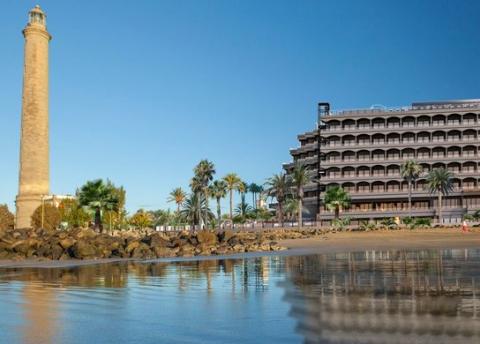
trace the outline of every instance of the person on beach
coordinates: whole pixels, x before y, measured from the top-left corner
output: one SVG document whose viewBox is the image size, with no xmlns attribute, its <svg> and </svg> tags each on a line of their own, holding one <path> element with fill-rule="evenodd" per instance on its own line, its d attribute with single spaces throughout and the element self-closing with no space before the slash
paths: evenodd
<svg viewBox="0 0 480 344">
<path fill-rule="evenodd" d="M 464 220 L 462 224 L 462 232 L 468 232 L 469 230 L 468 231 L 468 226 L 466 220 Z"/>
</svg>

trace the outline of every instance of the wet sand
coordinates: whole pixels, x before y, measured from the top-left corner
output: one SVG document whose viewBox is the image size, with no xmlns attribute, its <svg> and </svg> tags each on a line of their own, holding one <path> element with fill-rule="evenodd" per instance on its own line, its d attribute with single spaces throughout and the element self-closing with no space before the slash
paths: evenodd
<svg viewBox="0 0 480 344">
<path fill-rule="evenodd" d="M 203 256 L 164 258 L 150 260 L 124 259 L 70 260 L 55 261 L 47 260 L 26 260 L 22 261 L 0 260 L 0 268 L 67 268 L 87 265 L 126 262 L 142 262 L 147 263 L 203 260 L 218 259 L 236 259 L 278 255 L 296 255 L 375 250 L 404 249 L 434 249 L 457 248 L 480 248 L 480 231 L 463 233 L 458 229 L 427 229 L 412 231 L 408 230 L 361 232 L 343 232 L 331 233 L 314 238 L 281 240 L 279 244 L 288 248 L 288 250 L 282 251 L 262 252 L 242 253 L 220 256 Z"/>
</svg>

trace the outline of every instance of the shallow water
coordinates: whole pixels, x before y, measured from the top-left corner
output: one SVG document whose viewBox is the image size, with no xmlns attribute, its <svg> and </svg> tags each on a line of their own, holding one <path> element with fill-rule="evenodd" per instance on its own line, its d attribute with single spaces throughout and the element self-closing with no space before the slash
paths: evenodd
<svg viewBox="0 0 480 344">
<path fill-rule="evenodd" d="M 476 296 L 480 294 L 480 250 L 455 250 L 438 251 L 373 251 L 352 253 L 299 256 L 275 256 L 250 258 L 161 263 L 116 263 L 68 268 L 30 268 L 0 269 L 0 343 L 253 343 L 264 342 L 287 343 L 480 343 L 480 303 Z"/>
</svg>

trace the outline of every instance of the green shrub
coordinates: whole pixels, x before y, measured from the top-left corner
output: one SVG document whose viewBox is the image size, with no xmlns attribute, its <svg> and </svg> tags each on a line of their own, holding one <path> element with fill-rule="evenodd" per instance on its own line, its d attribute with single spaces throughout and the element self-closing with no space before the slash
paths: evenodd
<svg viewBox="0 0 480 344">
<path fill-rule="evenodd" d="M 398 226 L 394 219 L 392 218 L 383 218 L 380 222 L 380 226 L 384 229 L 390 230 L 399 228 L 398 227 Z"/>
<path fill-rule="evenodd" d="M 365 231 L 373 231 L 377 229 L 377 225 L 375 223 L 368 221 L 362 221 L 360 225 L 360 230 Z"/>
<path fill-rule="evenodd" d="M 49 230 L 54 230 L 58 228 L 60 224 L 61 220 L 61 215 L 59 210 L 54 206 L 49 204 L 45 204 L 43 211 L 43 228 Z M 42 228 L 42 206 L 39 206 L 34 212 L 31 218 L 31 224 L 34 229 Z"/>
<path fill-rule="evenodd" d="M 4 205 L 0 205 L 0 230 L 13 229 L 14 227 L 14 217 L 13 213 L 10 212 L 7 205 L 5 203 Z"/>
<path fill-rule="evenodd" d="M 431 227 L 431 224 L 432 220 L 429 218 L 416 218 L 415 221 L 415 227 L 419 227 L 423 228 L 428 227 L 426 228 Z"/>
<path fill-rule="evenodd" d="M 332 222 L 334 229 L 342 231 L 346 229 L 346 228 L 350 223 L 350 218 L 346 217 L 347 218 L 334 219 Z"/>
</svg>

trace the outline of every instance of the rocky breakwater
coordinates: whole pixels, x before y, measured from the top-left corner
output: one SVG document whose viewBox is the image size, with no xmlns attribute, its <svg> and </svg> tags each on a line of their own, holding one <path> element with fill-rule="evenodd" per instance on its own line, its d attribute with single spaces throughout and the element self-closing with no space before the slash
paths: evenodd
<svg viewBox="0 0 480 344">
<path fill-rule="evenodd" d="M 91 229 L 77 229 L 61 231 L 48 231 L 41 229 L 19 229 L 15 230 L 0 230 L 0 260 L 48 259 L 53 260 L 84 259 L 117 258 L 152 259 L 167 257 L 182 257 L 220 255 L 248 252 L 277 251 L 287 249 L 277 244 L 277 240 L 308 237 L 319 234 L 318 230 L 300 231 L 290 229 L 286 230 L 274 230 L 262 232 L 239 232 L 228 230 L 219 232 L 209 231 L 170 233 L 156 232 L 152 230 L 132 231 L 114 231 L 109 234 L 100 234 Z"/>
</svg>

